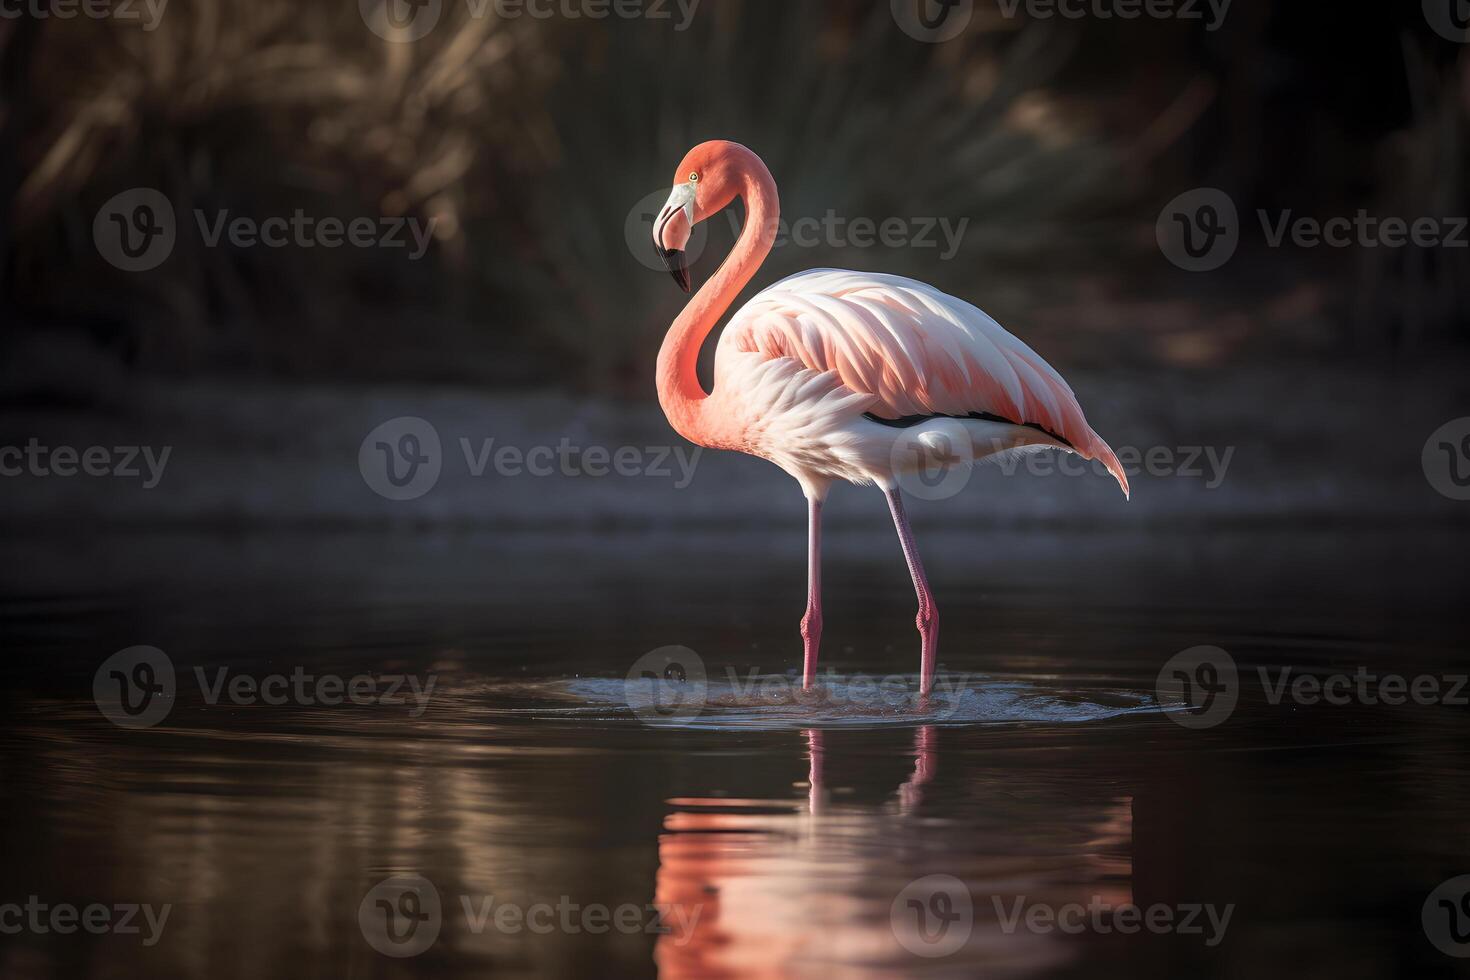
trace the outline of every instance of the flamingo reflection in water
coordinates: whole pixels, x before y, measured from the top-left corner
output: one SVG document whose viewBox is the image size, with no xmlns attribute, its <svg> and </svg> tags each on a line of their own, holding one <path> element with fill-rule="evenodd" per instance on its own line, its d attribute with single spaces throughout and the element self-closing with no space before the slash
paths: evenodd
<svg viewBox="0 0 1470 980">
<path fill-rule="evenodd" d="M 990 896 L 1026 895 L 1049 902 L 1086 901 L 1095 895 L 1117 905 L 1131 901 L 1132 801 L 1125 797 L 1097 801 L 1080 825 L 1066 826 L 1066 851 L 1047 854 L 1033 839 L 1035 816 L 1028 801 L 999 781 L 983 786 L 999 813 L 978 828 L 925 811 L 938 774 L 940 734 L 932 725 L 914 730 L 912 772 L 885 801 L 874 805 L 851 801 L 842 787 L 830 787 L 827 733 L 819 729 L 804 730 L 809 768 L 804 801 L 717 797 L 675 798 L 661 838 L 655 902 L 699 911 L 694 929 L 660 936 L 654 953 L 661 978 L 779 977 L 809 970 L 828 976 L 890 974 L 927 966 L 964 971 L 986 966 L 1020 977 L 1053 968 L 1075 955 L 1065 936 L 1001 930 Z M 951 874 L 964 881 L 973 898 L 974 927 L 962 948 L 941 960 L 924 960 L 903 947 L 890 920 L 891 905 L 912 881 L 934 873 Z"/>
</svg>

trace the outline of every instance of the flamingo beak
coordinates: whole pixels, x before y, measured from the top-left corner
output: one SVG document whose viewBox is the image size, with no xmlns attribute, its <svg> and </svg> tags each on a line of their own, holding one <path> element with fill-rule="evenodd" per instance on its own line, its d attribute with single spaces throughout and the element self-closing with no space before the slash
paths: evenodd
<svg viewBox="0 0 1470 980">
<path fill-rule="evenodd" d="M 655 220 L 653 231 L 654 248 L 679 287 L 687 294 L 692 290 L 684 248 L 690 238 L 694 222 L 695 191 L 692 185 L 686 184 L 675 187 L 668 201 Z"/>
</svg>

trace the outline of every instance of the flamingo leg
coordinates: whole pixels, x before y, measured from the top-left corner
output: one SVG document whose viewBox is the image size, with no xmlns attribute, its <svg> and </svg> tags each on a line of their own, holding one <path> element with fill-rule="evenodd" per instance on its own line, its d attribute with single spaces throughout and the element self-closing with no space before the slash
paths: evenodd
<svg viewBox="0 0 1470 980">
<path fill-rule="evenodd" d="M 821 604 L 821 520 L 822 500 L 809 498 L 809 566 L 807 607 L 800 626 L 804 647 L 803 690 L 811 690 L 814 682 L 823 622 Z"/>
<path fill-rule="evenodd" d="M 916 623 L 921 636 L 921 664 L 920 695 L 927 696 L 932 688 L 937 655 L 938 619 L 937 611 L 903 506 L 899 489 L 895 487 L 885 493 L 917 596 L 919 606 Z"/>
</svg>

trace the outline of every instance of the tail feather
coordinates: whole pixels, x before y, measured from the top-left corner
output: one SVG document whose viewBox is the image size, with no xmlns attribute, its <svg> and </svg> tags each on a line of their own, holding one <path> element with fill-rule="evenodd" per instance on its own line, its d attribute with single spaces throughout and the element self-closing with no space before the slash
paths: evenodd
<svg viewBox="0 0 1470 980">
<path fill-rule="evenodd" d="M 1108 471 L 1117 481 L 1125 495 L 1125 499 L 1131 499 L 1131 492 L 1127 475 L 1113 450 L 1095 431 L 1089 429 L 1092 438 L 1083 453 L 1087 459 L 1101 461 Z"/>
</svg>

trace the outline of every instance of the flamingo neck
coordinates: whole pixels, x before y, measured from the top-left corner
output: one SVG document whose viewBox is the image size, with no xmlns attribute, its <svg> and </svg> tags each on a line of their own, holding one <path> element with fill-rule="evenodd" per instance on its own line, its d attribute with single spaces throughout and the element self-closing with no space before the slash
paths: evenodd
<svg viewBox="0 0 1470 980">
<path fill-rule="evenodd" d="M 656 378 L 660 404 L 674 430 L 698 445 L 712 446 L 722 420 L 711 418 L 705 413 L 709 396 L 698 379 L 696 366 L 702 344 L 763 263 L 775 240 L 779 215 L 779 202 L 774 180 L 762 162 L 753 155 L 741 170 L 741 195 L 746 203 L 747 217 L 738 241 L 718 270 L 691 299 L 669 329 L 658 355 Z"/>
</svg>

